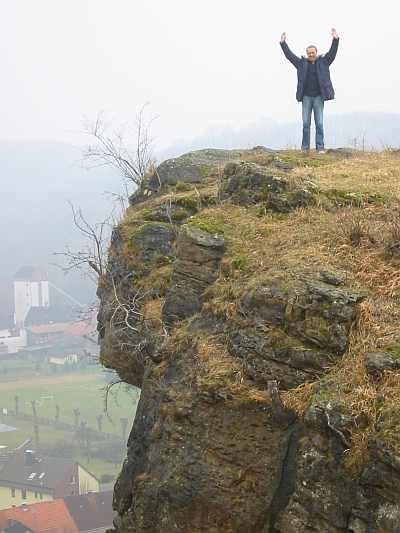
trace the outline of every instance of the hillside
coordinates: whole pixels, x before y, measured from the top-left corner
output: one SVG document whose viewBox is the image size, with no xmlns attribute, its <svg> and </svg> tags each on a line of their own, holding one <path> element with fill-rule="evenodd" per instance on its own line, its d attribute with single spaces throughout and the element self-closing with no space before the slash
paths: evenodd
<svg viewBox="0 0 400 533">
<path fill-rule="evenodd" d="M 123 380 L 143 389 L 128 444 L 127 458 L 115 488 L 116 532 L 251 532 L 258 533 L 341 532 L 396 532 L 400 521 L 400 439 L 398 434 L 400 390 L 400 291 L 399 152 L 361 153 L 348 150 L 331 150 L 322 155 L 257 148 L 250 150 L 202 150 L 162 163 L 157 171 L 163 185 L 146 199 L 136 196 L 112 237 L 107 277 L 99 283 L 101 355 L 103 365 L 115 369 Z M 150 177 L 149 187 L 158 182 Z"/>
</svg>

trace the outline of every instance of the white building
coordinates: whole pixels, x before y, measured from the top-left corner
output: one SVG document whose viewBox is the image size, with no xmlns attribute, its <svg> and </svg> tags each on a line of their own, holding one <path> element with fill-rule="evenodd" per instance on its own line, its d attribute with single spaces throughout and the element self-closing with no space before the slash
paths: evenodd
<svg viewBox="0 0 400 533">
<path fill-rule="evenodd" d="M 11 354 L 16 353 L 27 346 L 27 335 L 26 330 L 21 329 L 17 332 L 12 330 L 4 329 L 6 330 L 0 330 L 0 354 Z"/>
<path fill-rule="evenodd" d="M 31 307 L 48 307 L 50 302 L 49 297 L 49 282 L 46 273 L 36 268 L 30 266 L 26 266 L 19 269 L 14 278 L 14 303 L 15 307 L 14 322 L 17 327 L 23 328 L 25 319 Z"/>
</svg>

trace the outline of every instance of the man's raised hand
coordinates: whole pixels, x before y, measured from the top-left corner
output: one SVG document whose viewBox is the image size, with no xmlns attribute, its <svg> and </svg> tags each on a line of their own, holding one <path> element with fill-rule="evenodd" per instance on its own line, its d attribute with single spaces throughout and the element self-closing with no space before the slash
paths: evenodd
<svg viewBox="0 0 400 533">
<path fill-rule="evenodd" d="M 286 32 L 283 32 L 281 36 L 281 38 L 280 42 L 282 43 L 286 41 Z"/>
<path fill-rule="evenodd" d="M 333 39 L 338 39 L 339 37 L 337 32 L 335 28 L 332 28 L 331 30 L 331 34 Z"/>
</svg>

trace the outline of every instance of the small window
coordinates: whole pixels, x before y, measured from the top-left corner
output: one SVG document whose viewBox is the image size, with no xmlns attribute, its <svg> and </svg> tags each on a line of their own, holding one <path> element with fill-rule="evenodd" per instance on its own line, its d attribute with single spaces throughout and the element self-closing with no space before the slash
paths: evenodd
<svg viewBox="0 0 400 533">
<path fill-rule="evenodd" d="M 22 499 L 26 499 L 27 495 L 26 497 L 26 489 L 21 489 L 21 495 Z"/>
<path fill-rule="evenodd" d="M 15 488 L 11 488 L 11 497 L 13 497 L 14 499 L 15 495 Z"/>
</svg>

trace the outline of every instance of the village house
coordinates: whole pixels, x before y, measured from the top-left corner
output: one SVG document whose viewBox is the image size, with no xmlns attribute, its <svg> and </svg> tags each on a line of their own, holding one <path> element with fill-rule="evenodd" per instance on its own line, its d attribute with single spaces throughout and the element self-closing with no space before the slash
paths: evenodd
<svg viewBox="0 0 400 533">
<path fill-rule="evenodd" d="M 83 495 L 69 496 L 61 499 L 16 507 L 0 510 L 0 533 L 99 533 L 103 533 L 112 526 L 114 514 L 112 507 L 113 491 L 98 493 L 91 493 Z"/>
<path fill-rule="evenodd" d="M 30 505 L 24 505 L 20 507 L 11 508 L 0 511 L 0 533 L 79 533 L 79 530 L 62 499 Z"/>
<path fill-rule="evenodd" d="M 56 457 L 45 457 L 37 455 L 33 450 L 25 449 L 13 455 L 4 465 L 0 472 L 0 509 L 5 509 L 14 506 L 42 501 L 48 501 L 67 496 L 84 494 L 90 492 L 98 492 L 100 488 L 99 480 L 81 465 L 71 459 Z"/>
<path fill-rule="evenodd" d="M 92 533 L 102 533 L 112 527 L 113 519 L 115 514 L 112 507 L 113 497 L 113 490 L 103 492 L 91 493 L 75 496 L 68 496 L 63 499 L 69 512 L 78 528 L 79 532 Z"/>
<path fill-rule="evenodd" d="M 88 309 L 65 292 L 49 282 L 47 274 L 40 269 L 30 266 L 22 266 L 14 276 L 14 315 L 13 320 L 3 320 L 0 324 L 0 358 L 12 355 L 17 355 L 34 359 L 47 359 L 49 356 L 59 358 L 54 364 L 65 364 L 64 358 L 71 356 L 78 358 L 88 352 L 97 352 L 96 342 L 97 334 L 96 309 Z M 50 305 L 50 288 L 54 291 L 61 293 L 63 300 L 68 299 L 68 305 Z M 79 316 L 76 314 L 79 308 Z"/>
</svg>

